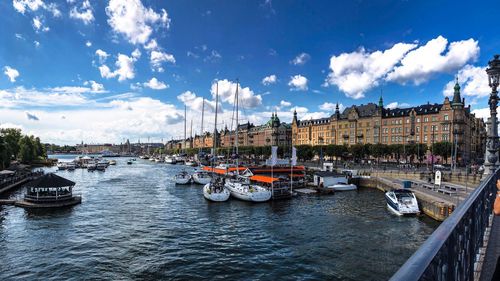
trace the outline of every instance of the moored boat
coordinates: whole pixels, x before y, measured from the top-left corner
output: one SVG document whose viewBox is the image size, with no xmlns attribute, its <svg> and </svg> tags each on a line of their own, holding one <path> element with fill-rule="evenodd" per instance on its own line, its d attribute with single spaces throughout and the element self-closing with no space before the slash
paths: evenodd
<svg viewBox="0 0 500 281">
<path fill-rule="evenodd" d="M 387 201 L 387 207 L 394 213 L 398 215 L 415 215 L 421 213 L 418 206 L 418 202 L 414 193 L 409 190 L 403 189 L 397 189 L 395 190 L 389 191 L 385 193 L 386 203 Z"/>
<path fill-rule="evenodd" d="M 197 172 L 193 173 L 192 178 L 194 182 L 194 183 L 199 184 L 205 185 L 211 182 L 212 177 L 209 172 L 203 171 L 195 171 Z"/>
<path fill-rule="evenodd" d="M 219 202 L 223 202 L 228 200 L 230 196 L 230 192 L 226 189 L 224 181 L 224 178 L 220 177 L 215 177 L 208 183 L 203 187 L 203 194 L 205 198 L 206 199 L 210 201 Z"/>
<path fill-rule="evenodd" d="M 253 202 L 264 202 L 270 200 L 272 195 L 271 191 L 264 187 L 255 184 L 251 184 L 248 178 L 241 176 L 237 176 L 236 178 L 232 179 L 226 181 L 225 186 L 229 191 L 233 197 L 241 200 Z"/>
<path fill-rule="evenodd" d="M 176 184 L 188 184 L 191 180 L 191 176 L 188 172 L 184 171 L 183 171 L 180 173 L 175 175 L 174 179 Z"/>
<path fill-rule="evenodd" d="M 165 159 L 165 163 L 170 164 L 176 164 L 177 162 L 175 158 L 175 157 L 170 156 L 166 156 Z"/>
<path fill-rule="evenodd" d="M 348 191 L 357 190 L 357 186 L 354 184 L 352 184 L 340 182 L 335 184 L 334 184 L 327 187 L 327 188 L 332 189 L 335 191 Z"/>
</svg>

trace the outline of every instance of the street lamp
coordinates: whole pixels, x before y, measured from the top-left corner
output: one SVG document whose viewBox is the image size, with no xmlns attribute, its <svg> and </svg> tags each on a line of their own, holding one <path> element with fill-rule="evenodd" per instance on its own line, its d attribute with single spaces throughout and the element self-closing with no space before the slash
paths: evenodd
<svg viewBox="0 0 500 281">
<path fill-rule="evenodd" d="M 483 175 L 483 179 L 490 174 L 494 174 L 497 168 L 498 152 L 498 123 L 497 116 L 498 94 L 497 88 L 498 88 L 500 80 L 500 62 L 499 55 L 495 55 L 493 60 L 489 61 L 488 64 L 489 67 L 486 70 L 488 77 L 489 86 L 491 87 L 492 91 L 489 98 L 490 116 L 487 122 L 488 126 L 488 132 L 486 145 L 485 160 L 485 170 Z"/>
</svg>

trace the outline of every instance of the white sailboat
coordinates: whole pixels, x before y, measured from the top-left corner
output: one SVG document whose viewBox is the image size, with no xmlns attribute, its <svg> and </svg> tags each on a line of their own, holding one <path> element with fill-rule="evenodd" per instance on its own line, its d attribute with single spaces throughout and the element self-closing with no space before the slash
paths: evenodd
<svg viewBox="0 0 500 281">
<path fill-rule="evenodd" d="M 193 173 L 192 178 L 194 182 L 194 183 L 199 184 L 205 185 L 209 183 L 211 183 L 210 182 L 212 178 L 209 172 L 203 171 L 197 171 Z"/>
<path fill-rule="evenodd" d="M 230 196 L 230 192 L 226 189 L 225 184 L 225 179 L 214 174 L 214 176 L 209 183 L 206 184 L 203 189 L 203 194 L 205 198 L 210 201 L 219 202 L 227 201 Z M 214 161 L 216 160 L 216 156 L 217 120 L 218 98 L 218 82 L 216 85 L 216 91 L 215 114 L 215 120 L 213 140 L 212 170 L 214 167 Z"/>
<path fill-rule="evenodd" d="M 232 196 L 241 200 L 249 201 L 254 202 L 264 202 L 270 200 L 272 195 L 271 191 L 259 185 L 251 184 L 249 178 L 239 175 L 238 147 L 239 137 L 238 135 L 239 131 L 238 108 L 239 102 L 238 93 L 239 83 L 237 80 L 236 87 L 235 97 L 236 105 L 235 109 L 236 117 L 235 156 L 236 164 L 236 176 L 226 181 L 225 186 L 230 192 Z"/>
<path fill-rule="evenodd" d="M 187 172 L 185 171 L 181 171 L 183 172 L 176 174 L 174 177 L 176 185 L 177 184 L 186 184 L 190 183 L 191 179 L 191 175 Z"/>
</svg>

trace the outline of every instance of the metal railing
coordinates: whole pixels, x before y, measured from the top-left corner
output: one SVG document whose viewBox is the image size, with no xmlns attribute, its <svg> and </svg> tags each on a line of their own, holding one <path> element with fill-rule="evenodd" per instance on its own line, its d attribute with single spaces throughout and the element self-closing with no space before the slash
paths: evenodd
<svg viewBox="0 0 500 281">
<path fill-rule="evenodd" d="M 483 246 L 483 237 L 486 229 L 489 225 L 489 218 L 491 214 L 496 193 L 496 180 L 499 178 L 500 170 L 497 171 L 484 180 L 470 195 L 432 234 L 424 243 L 406 262 L 392 277 L 390 280 L 403 280 L 407 281 L 418 280 L 474 280 L 474 266 L 479 249 Z"/>
</svg>

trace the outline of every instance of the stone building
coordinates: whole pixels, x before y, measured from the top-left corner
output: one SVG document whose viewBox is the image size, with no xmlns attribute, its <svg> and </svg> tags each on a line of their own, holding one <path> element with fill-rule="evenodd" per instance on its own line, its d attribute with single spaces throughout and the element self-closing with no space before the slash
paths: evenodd
<svg viewBox="0 0 500 281">
<path fill-rule="evenodd" d="M 426 104 L 414 107 L 389 109 L 383 107 L 383 100 L 381 96 L 378 104 L 371 103 L 364 105 L 347 107 L 341 114 L 337 103 L 336 110 L 330 117 L 310 120 L 299 120 L 295 111 L 292 123 L 292 140 L 294 145 L 325 145 L 330 144 L 347 145 L 371 143 L 396 144 L 424 143 L 430 146 L 434 143 L 445 141 L 457 146 L 457 159 L 464 161 L 483 158 L 486 133 L 484 121 L 470 112 L 470 105 L 465 108 L 465 100 L 461 98 L 460 87 L 457 81 L 454 88 L 454 95 L 451 102 L 447 96 L 442 104 Z"/>
</svg>

